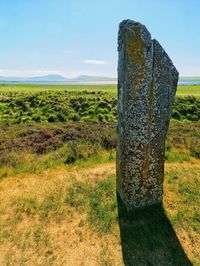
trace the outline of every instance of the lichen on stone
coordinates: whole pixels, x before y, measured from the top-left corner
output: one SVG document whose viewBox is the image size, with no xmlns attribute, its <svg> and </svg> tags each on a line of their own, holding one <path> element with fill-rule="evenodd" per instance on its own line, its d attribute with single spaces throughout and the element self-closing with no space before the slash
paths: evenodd
<svg viewBox="0 0 200 266">
<path fill-rule="evenodd" d="M 151 35 L 148 31 L 145 26 L 137 22 L 129 20 L 125 20 L 120 23 L 118 38 L 118 50 L 119 54 L 118 67 L 118 124 L 117 128 L 118 134 L 117 157 L 117 190 L 123 200 L 128 208 L 139 208 L 158 203 L 162 201 L 164 170 L 164 154 L 165 140 L 175 95 L 178 78 L 178 73 L 172 62 L 160 44 L 155 40 L 151 40 Z"/>
</svg>

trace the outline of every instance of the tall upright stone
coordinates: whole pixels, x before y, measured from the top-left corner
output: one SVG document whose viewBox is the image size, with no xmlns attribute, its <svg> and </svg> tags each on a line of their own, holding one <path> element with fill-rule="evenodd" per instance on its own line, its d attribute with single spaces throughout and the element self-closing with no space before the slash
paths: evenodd
<svg viewBox="0 0 200 266">
<path fill-rule="evenodd" d="M 157 40 L 151 40 L 151 35 L 148 31 L 145 26 L 137 22 L 129 20 L 125 20 L 120 23 L 118 39 L 118 50 L 119 54 L 118 65 L 118 121 L 117 130 L 118 134 L 117 155 L 117 190 L 128 209 L 144 207 L 162 202 L 163 190 L 165 140 L 167 132 L 178 81 L 178 73 L 172 62 Z"/>
</svg>

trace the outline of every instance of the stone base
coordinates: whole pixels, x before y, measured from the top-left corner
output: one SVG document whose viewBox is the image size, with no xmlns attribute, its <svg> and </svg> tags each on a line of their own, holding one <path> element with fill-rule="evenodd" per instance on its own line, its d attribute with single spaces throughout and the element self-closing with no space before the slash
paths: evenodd
<svg viewBox="0 0 200 266">
<path fill-rule="evenodd" d="M 152 202 L 146 203 L 144 205 L 138 206 L 133 205 L 135 204 L 130 204 L 125 200 L 123 196 L 120 192 L 116 191 L 118 199 L 120 199 L 123 204 L 128 212 L 131 212 L 137 210 L 143 210 L 147 208 L 149 208 L 153 206 L 162 206 L 162 200 L 160 200 Z"/>
</svg>

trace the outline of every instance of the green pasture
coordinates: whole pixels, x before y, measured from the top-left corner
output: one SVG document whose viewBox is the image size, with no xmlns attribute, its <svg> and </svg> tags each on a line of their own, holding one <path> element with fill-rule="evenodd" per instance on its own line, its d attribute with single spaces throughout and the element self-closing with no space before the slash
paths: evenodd
<svg viewBox="0 0 200 266">
<path fill-rule="evenodd" d="M 44 85 L 18 84 L 14 85 L 4 84 L 0 84 L 0 93 L 3 92 L 11 92 L 9 91 L 16 92 L 30 92 L 51 91 L 80 91 L 97 91 L 113 93 L 115 96 L 117 93 L 117 85 Z M 196 96 L 200 96 L 200 85 L 179 85 L 177 91 L 177 95 L 183 96 L 190 95 Z"/>
<path fill-rule="evenodd" d="M 184 96 L 192 95 L 193 96 L 199 97 L 200 95 L 200 85 L 180 85 L 179 87 L 178 85 L 177 94 L 177 95 Z"/>
<path fill-rule="evenodd" d="M 3 92 L 26 92 L 31 93 L 29 92 L 57 91 L 70 91 L 68 92 L 75 91 L 82 91 L 80 92 L 87 91 L 91 92 L 93 91 L 98 92 L 96 91 L 105 92 L 113 93 L 115 96 L 117 93 L 117 86 L 115 85 L 40 85 L 18 84 L 14 85 L 4 84 L 0 84 L 0 93 Z"/>
</svg>

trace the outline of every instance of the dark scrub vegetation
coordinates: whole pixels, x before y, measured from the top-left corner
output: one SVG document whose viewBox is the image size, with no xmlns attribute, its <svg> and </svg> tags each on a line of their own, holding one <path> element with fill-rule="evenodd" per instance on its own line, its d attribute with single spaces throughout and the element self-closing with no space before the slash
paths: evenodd
<svg viewBox="0 0 200 266">
<path fill-rule="evenodd" d="M 72 122 L 66 123 L 57 123 L 26 125 L 2 125 L 0 131 L 0 162 L 1 168 L 0 173 L 0 177 L 4 177 L 22 172 L 37 172 L 48 168 L 52 168 L 63 165 L 68 165 L 76 163 L 86 163 L 91 159 L 90 163 L 103 162 L 115 159 L 116 137 L 116 123 Z M 166 144 L 166 160 L 170 162 L 178 162 L 189 161 L 191 157 L 196 158 L 200 158 L 200 122 L 189 122 L 185 123 L 179 122 L 171 122 Z"/>
</svg>

